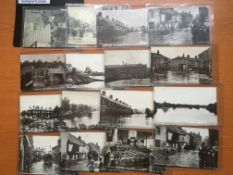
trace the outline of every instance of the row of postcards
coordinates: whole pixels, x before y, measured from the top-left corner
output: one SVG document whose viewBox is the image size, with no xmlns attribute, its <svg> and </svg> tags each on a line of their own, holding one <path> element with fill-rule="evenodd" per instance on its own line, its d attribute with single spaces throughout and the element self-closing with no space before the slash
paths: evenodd
<svg viewBox="0 0 233 175">
<path fill-rule="evenodd" d="M 41 6 L 33 7 L 25 7 L 24 12 L 22 42 L 23 47 L 55 48 L 92 47 L 114 47 L 137 46 L 160 45 L 207 45 L 211 43 L 212 37 L 211 33 L 213 16 L 211 6 L 207 5 L 170 5 L 150 5 L 146 7 L 138 8 L 133 8 L 127 5 L 89 5 L 67 4 L 65 8 L 57 8 L 59 7 L 50 8 Z"/>
<path fill-rule="evenodd" d="M 114 90 L 106 89 L 99 91 L 63 91 L 59 94 L 35 95 L 30 95 L 28 94 L 20 96 L 20 129 L 21 133 L 36 132 L 75 131 L 85 129 L 93 129 L 120 128 L 152 129 L 156 125 L 196 126 L 218 126 L 217 107 L 217 87 L 154 87 L 154 92 L 151 88 L 144 90 Z"/>
<path fill-rule="evenodd" d="M 104 53 L 80 53 L 58 54 L 29 54 L 21 55 L 20 64 L 21 69 L 20 73 L 21 79 L 21 90 L 24 91 L 49 90 L 62 90 L 66 89 L 75 90 L 95 90 L 103 88 L 113 88 L 136 87 L 159 85 L 184 84 L 197 85 L 213 83 L 214 79 L 213 72 L 214 72 L 212 54 L 212 47 L 208 46 L 198 46 L 194 47 L 152 47 L 151 49 L 123 50 L 105 50 Z"/>
</svg>

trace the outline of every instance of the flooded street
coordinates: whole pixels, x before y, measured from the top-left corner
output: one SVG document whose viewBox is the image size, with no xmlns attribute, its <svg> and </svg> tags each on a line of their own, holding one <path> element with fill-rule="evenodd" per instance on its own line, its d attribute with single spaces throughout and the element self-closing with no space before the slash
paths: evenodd
<svg viewBox="0 0 233 175">
<path fill-rule="evenodd" d="M 180 45 L 184 44 L 186 45 L 190 45 L 194 42 L 192 42 L 192 37 L 191 28 L 189 29 L 184 29 L 177 31 L 172 32 L 166 35 L 162 35 L 154 34 L 156 35 L 151 34 L 151 44 L 160 45 Z"/>
<path fill-rule="evenodd" d="M 183 72 L 167 71 L 166 73 L 162 74 L 154 74 L 154 75 L 152 79 L 152 83 L 155 84 L 169 83 L 184 84 L 191 84 L 189 83 L 196 84 L 200 84 L 209 83 L 211 82 L 211 78 L 208 76 L 204 74 L 198 74 L 198 73 L 193 71 L 191 72 Z"/>
<path fill-rule="evenodd" d="M 59 167 L 58 165 L 53 163 L 52 165 L 47 165 L 43 163 L 45 162 L 41 161 L 40 162 L 36 162 L 32 164 L 31 171 L 33 173 L 39 173 L 37 172 L 42 173 L 57 174 L 55 173 L 59 172 Z"/>
<path fill-rule="evenodd" d="M 90 83 L 86 84 L 74 85 L 67 85 L 68 88 L 73 89 L 100 89 L 104 88 L 105 84 L 104 80 L 104 76 L 88 76 L 95 79 L 99 80 L 101 81 L 94 81 Z"/>
<path fill-rule="evenodd" d="M 130 32 L 124 35 L 116 36 L 112 36 L 104 39 L 106 40 L 102 41 L 104 46 L 116 46 L 133 45 L 148 45 L 148 38 L 147 34 L 141 33 L 142 32 L 138 32 L 134 31 L 136 32 Z"/>
<path fill-rule="evenodd" d="M 217 116 L 213 113 L 212 113 L 207 110 L 203 108 L 196 109 L 182 108 L 165 108 L 163 109 L 158 109 L 156 114 L 155 114 L 154 118 L 155 123 L 159 124 L 163 124 L 170 125 L 168 124 L 183 125 L 203 125 L 201 126 L 208 125 L 216 125 L 217 123 Z"/>
<path fill-rule="evenodd" d="M 199 168 L 199 156 L 198 151 L 185 151 L 183 152 L 178 152 L 173 155 L 169 155 L 165 158 L 167 159 L 161 159 L 155 158 L 154 164 L 154 166 L 156 166 L 155 164 L 166 164 L 168 166 L 188 167 L 193 168 Z M 158 156 L 155 153 L 154 157 Z"/>
<path fill-rule="evenodd" d="M 106 116 L 101 116 L 101 125 L 104 125 L 122 127 L 133 128 L 137 127 L 142 128 L 148 128 L 150 129 L 154 127 L 154 119 L 150 117 L 145 117 L 145 114 L 134 114 L 132 115 L 128 115 Z"/>
</svg>

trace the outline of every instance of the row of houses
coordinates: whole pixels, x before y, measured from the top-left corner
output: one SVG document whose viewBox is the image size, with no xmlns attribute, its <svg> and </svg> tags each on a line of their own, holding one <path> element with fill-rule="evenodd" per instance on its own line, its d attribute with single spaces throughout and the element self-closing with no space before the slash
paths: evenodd
<svg viewBox="0 0 233 175">
<path fill-rule="evenodd" d="M 159 72 L 165 70 L 183 71 L 196 70 L 207 74 L 211 74 L 212 69 L 211 52 L 210 48 L 206 50 L 199 54 L 194 57 L 189 56 L 191 55 L 186 55 L 178 56 L 174 58 L 169 58 L 160 53 L 159 50 L 155 53 L 152 53 L 151 62 L 152 68 L 152 72 Z"/>
</svg>

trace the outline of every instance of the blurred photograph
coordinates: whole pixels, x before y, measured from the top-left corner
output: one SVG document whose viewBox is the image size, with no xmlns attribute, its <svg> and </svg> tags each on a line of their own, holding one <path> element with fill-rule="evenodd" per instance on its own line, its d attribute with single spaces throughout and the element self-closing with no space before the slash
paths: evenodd
<svg viewBox="0 0 233 175">
<path fill-rule="evenodd" d="M 150 71 L 151 67 L 150 52 L 149 50 L 108 50 L 106 51 L 105 52 L 105 86 L 108 88 L 119 87 L 140 86 L 150 86 L 151 82 L 151 78 Z"/>
<path fill-rule="evenodd" d="M 210 47 L 151 47 L 151 68 L 152 84 L 156 85 L 157 84 L 210 84 L 212 81 L 212 55 Z"/>
<path fill-rule="evenodd" d="M 58 126 L 60 125 L 61 109 L 61 97 L 60 93 L 55 95 L 21 95 L 20 98 L 20 131 L 21 133 L 32 132 L 54 132 L 58 131 Z"/>
<path fill-rule="evenodd" d="M 59 136 L 44 136 L 20 135 L 19 138 L 19 157 L 18 161 L 19 161 L 18 169 L 19 173 L 41 174 L 57 174 L 61 171 L 59 165 L 61 160 L 60 157 L 60 141 Z"/>
<path fill-rule="evenodd" d="M 120 6 L 116 8 L 111 9 L 103 6 L 103 7 L 98 10 L 97 11 L 97 39 L 98 45 L 99 47 L 103 47 L 136 46 L 141 46 L 148 45 L 147 18 L 147 12 L 145 8 L 135 9 L 124 8 L 126 7 L 124 6 Z"/>
<path fill-rule="evenodd" d="M 210 44 L 210 25 L 211 21 L 210 14 L 208 6 L 181 6 L 179 7 L 150 7 L 148 10 L 148 19 L 149 37 L 149 41 L 150 45 L 191 45 Z"/>
<path fill-rule="evenodd" d="M 218 124 L 217 109 L 217 91 L 216 87 L 154 87 L 154 117 L 155 125 L 183 125 L 188 126 L 215 126 Z"/>
</svg>

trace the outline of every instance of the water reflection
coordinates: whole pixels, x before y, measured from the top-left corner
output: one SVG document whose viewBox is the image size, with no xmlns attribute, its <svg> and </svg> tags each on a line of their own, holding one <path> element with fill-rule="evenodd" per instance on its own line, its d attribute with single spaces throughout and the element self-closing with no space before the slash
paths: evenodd
<svg viewBox="0 0 233 175">
<path fill-rule="evenodd" d="M 162 108 L 164 109 L 159 108 L 158 110 L 157 108 L 157 112 L 154 117 L 155 120 L 154 120 L 156 124 L 176 125 L 217 125 L 217 118 L 216 114 L 212 113 L 207 110 L 203 108 L 198 108 L 200 109 L 195 108 L 189 109 L 191 108 Z"/>
<path fill-rule="evenodd" d="M 151 83 L 151 79 L 147 78 L 145 79 L 137 79 L 123 80 L 119 80 L 106 83 L 106 86 L 109 87 L 118 87 L 133 86 L 149 86 Z"/>
<path fill-rule="evenodd" d="M 211 83 L 211 79 L 209 76 L 204 74 L 200 74 L 194 71 L 184 72 L 172 71 L 168 71 L 161 74 L 154 74 L 153 79 L 152 77 L 152 82 L 153 84 L 160 83 L 175 83 L 190 84 L 188 83 L 196 84 L 200 84 Z"/>
<path fill-rule="evenodd" d="M 88 76 L 95 79 L 99 80 L 101 81 L 94 81 L 90 83 L 86 84 L 74 85 L 70 84 L 66 86 L 69 88 L 74 89 L 80 89 L 78 88 L 83 89 L 99 89 L 104 88 L 105 84 L 104 80 L 104 76 Z"/>
<path fill-rule="evenodd" d="M 101 116 L 100 123 L 101 125 L 105 125 L 114 127 L 118 126 L 116 127 L 134 128 L 136 127 L 147 128 L 153 128 L 154 124 L 154 119 L 151 117 L 144 117 L 147 115 L 143 114 L 134 114 L 132 115 L 121 115 L 113 116 L 105 115 Z"/>
<path fill-rule="evenodd" d="M 59 171 L 59 166 L 57 164 L 53 163 L 52 165 L 48 165 L 46 164 L 42 161 L 38 162 L 36 162 L 32 164 L 32 166 L 30 170 L 31 173 L 45 173 L 54 174 Z"/>
</svg>

